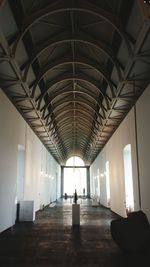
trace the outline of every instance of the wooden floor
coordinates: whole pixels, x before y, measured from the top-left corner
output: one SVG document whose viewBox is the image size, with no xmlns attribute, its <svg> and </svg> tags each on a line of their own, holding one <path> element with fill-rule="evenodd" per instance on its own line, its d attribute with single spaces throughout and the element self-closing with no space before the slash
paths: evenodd
<svg viewBox="0 0 150 267">
<path fill-rule="evenodd" d="M 96 207 L 93 207 L 90 200 L 82 199 L 77 202 L 80 203 L 81 214 L 80 219 L 80 226 L 72 227 L 72 203 L 70 199 L 58 201 L 55 206 L 47 207 L 42 211 L 37 212 L 35 223 L 18 223 L 12 228 L 7 230 L 0 234 L 0 267 L 80 267 L 119 267 L 150 266 L 149 256 L 147 253 L 139 254 L 122 253 L 112 239 L 110 232 L 110 221 L 118 216 L 110 211 L 110 210 L 100 206 Z M 146 265 L 146 259 L 148 262 Z"/>
</svg>

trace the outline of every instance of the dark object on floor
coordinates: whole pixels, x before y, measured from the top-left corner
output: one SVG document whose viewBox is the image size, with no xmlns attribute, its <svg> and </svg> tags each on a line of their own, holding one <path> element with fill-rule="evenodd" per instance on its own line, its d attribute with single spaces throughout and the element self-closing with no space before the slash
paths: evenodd
<svg viewBox="0 0 150 267">
<path fill-rule="evenodd" d="M 119 218 L 111 221 L 111 227 L 110 225 L 111 234 L 113 239 L 122 250 L 128 251 L 132 252 L 141 251 L 149 247 L 150 245 L 150 226 L 146 215 L 143 211 L 139 210 L 141 211 L 131 212 L 127 218 Z"/>
</svg>

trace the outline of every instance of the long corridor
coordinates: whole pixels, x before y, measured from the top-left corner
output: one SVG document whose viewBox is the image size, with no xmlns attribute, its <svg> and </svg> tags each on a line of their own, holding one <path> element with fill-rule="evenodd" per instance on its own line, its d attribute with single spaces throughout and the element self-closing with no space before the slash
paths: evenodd
<svg viewBox="0 0 150 267">
<path fill-rule="evenodd" d="M 18 223 L 12 228 L 7 230 L 0 235 L 0 266 L 3 267 L 103 267 L 142 266 L 150 266 L 144 263 L 147 259 L 148 256 L 140 254 L 125 254 L 119 250 L 119 249 L 112 239 L 110 231 L 110 224 L 111 220 L 117 218 L 117 215 L 102 206 L 93 207 L 91 200 L 79 199 L 80 207 L 80 226 L 72 227 L 72 199 L 65 200 L 59 200 L 56 205 L 52 205 L 51 207 L 47 207 L 43 210 L 36 213 L 36 220 L 32 223 Z"/>
</svg>

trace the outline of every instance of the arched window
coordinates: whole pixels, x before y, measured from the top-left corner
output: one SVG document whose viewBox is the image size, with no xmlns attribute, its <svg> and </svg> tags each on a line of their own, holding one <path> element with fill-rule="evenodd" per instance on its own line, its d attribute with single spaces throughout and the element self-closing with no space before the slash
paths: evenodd
<svg viewBox="0 0 150 267">
<path fill-rule="evenodd" d="M 75 156 L 74 156 L 70 158 L 69 158 L 66 163 L 66 166 L 73 166 L 71 167 L 78 166 L 84 166 L 85 165 L 83 160 L 79 157 Z"/>
<path fill-rule="evenodd" d="M 134 211 L 134 202 L 133 185 L 132 167 L 132 161 L 131 148 L 131 144 L 127 144 L 124 148 L 123 152 L 124 164 L 124 168 L 125 186 L 125 195 L 126 211 L 128 215 L 128 212 Z"/>
</svg>

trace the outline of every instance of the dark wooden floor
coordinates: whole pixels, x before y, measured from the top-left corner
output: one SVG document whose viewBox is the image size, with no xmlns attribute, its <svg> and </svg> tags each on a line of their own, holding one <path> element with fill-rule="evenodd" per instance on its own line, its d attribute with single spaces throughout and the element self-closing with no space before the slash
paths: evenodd
<svg viewBox="0 0 150 267">
<path fill-rule="evenodd" d="M 148 253 L 129 254 L 121 252 L 112 239 L 110 232 L 110 221 L 118 216 L 110 211 L 110 210 L 103 207 L 92 207 L 90 200 L 82 200 L 81 207 L 80 227 L 72 227 L 72 204 L 70 199 L 66 200 L 58 201 L 56 206 L 52 207 L 47 207 L 42 211 L 37 212 L 35 223 L 18 223 L 12 228 L 7 230 L 0 234 L 0 267 L 80 267 L 119 267 L 150 266 L 149 255 Z"/>
</svg>

